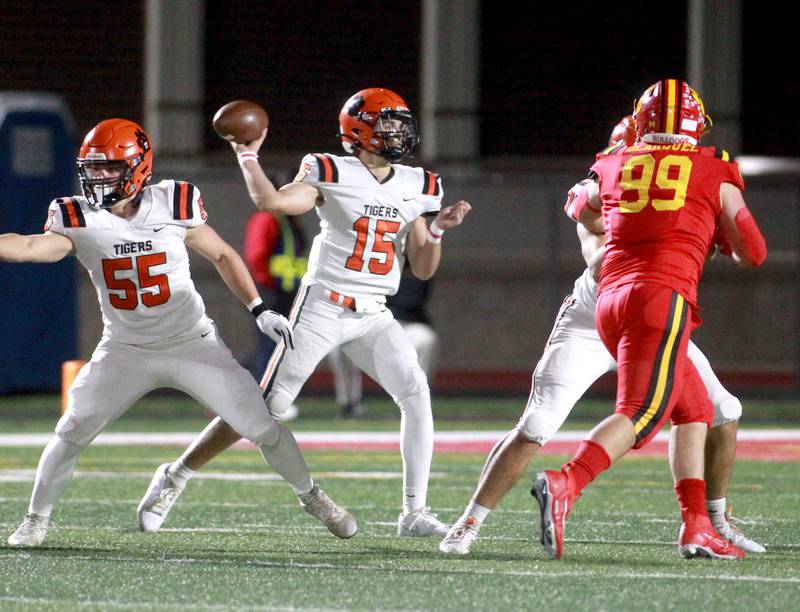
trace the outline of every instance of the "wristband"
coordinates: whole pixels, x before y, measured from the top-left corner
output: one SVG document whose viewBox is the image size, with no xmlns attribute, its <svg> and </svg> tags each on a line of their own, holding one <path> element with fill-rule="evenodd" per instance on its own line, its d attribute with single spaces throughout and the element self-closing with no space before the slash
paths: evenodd
<svg viewBox="0 0 800 612">
<path fill-rule="evenodd" d="M 262 298 L 258 297 L 248 304 L 247 307 L 253 315 L 256 319 L 261 313 L 267 311 L 268 309 L 263 303 Z"/>
<path fill-rule="evenodd" d="M 243 167 L 246 161 L 251 161 L 258 162 L 258 156 L 256 153 L 249 151 L 245 151 L 237 153 L 237 160 L 239 165 Z"/>
<path fill-rule="evenodd" d="M 428 228 L 427 241 L 436 244 L 440 243 L 445 230 L 440 229 L 437 224 L 435 219 Z"/>
</svg>

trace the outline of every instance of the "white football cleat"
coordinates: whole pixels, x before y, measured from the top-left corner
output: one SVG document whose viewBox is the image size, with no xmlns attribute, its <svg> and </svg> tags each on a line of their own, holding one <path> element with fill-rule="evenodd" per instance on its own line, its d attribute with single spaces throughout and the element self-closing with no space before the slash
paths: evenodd
<svg viewBox="0 0 800 612">
<path fill-rule="evenodd" d="M 437 515 L 431 512 L 430 508 L 426 506 L 406 513 L 401 513 L 398 518 L 397 535 L 401 537 L 419 537 L 442 536 L 448 535 L 449 527 L 437 519 Z"/>
<path fill-rule="evenodd" d="M 158 531 L 166 519 L 171 508 L 182 492 L 184 487 L 174 482 L 167 472 L 172 463 L 164 463 L 157 468 L 148 488 L 137 509 L 139 525 L 142 531 L 151 532 Z"/>
<path fill-rule="evenodd" d="M 476 541 L 480 527 L 476 520 L 473 516 L 469 516 L 465 519 L 459 519 L 450 529 L 439 545 L 439 551 L 443 553 L 453 553 L 463 555 L 468 554 L 472 545 Z"/>
<path fill-rule="evenodd" d="M 13 534 L 9 536 L 7 541 L 10 546 L 19 547 L 37 547 L 41 545 L 46 537 L 49 521 L 49 517 L 42 517 L 33 513 L 27 513 L 24 520 Z"/>
<path fill-rule="evenodd" d="M 308 513 L 322 522 L 334 536 L 345 539 L 354 536 L 357 531 L 357 522 L 349 512 L 336 504 L 315 484 L 313 488 L 309 493 L 299 496 L 301 507 Z"/>
<path fill-rule="evenodd" d="M 713 525 L 716 529 L 719 535 L 739 548 L 747 552 L 758 553 L 766 553 L 766 548 L 762 545 L 744 535 L 731 517 L 729 512 L 724 512 L 724 520 L 712 520 Z"/>
</svg>

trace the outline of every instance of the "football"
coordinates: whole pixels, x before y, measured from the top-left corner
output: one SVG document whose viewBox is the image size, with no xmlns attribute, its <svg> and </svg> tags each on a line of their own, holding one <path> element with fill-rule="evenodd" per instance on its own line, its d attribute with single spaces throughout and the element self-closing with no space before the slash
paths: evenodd
<svg viewBox="0 0 800 612">
<path fill-rule="evenodd" d="M 235 100 L 224 105 L 214 115 L 212 123 L 214 129 L 221 138 L 241 144 L 247 143 L 258 138 L 264 129 L 268 127 L 269 119 L 265 110 L 256 103 L 246 100 Z"/>
</svg>

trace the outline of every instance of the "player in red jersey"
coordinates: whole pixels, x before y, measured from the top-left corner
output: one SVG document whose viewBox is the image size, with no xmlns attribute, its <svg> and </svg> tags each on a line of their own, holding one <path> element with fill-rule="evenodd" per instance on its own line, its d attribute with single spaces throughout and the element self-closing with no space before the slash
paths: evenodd
<svg viewBox="0 0 800 612">
<path fill-rule="evenodd" d="M 736 164 L 725 151 L 697 145 L 710 124 L 699 95 L 685 82 L 672 79 L 659 81 L 644 92 L 635 105 L 636 141 L 631 147 L 621 143 L 597 155 L 585 196 L 574 213 L 588 229 L 607 235 L 601 272 L 596 317 L 599 334 L 619 366 L 616 412 L 593 429 L 573 458 L 558 471 L 539 472 L 531 489 L 541 509 L 542 544 L 551 556 L 562 557 L 564 522 L 574 502 L 589 483 L 631 449 L 643 447 L 670 417 L 672 424 L 670 462 L 682 515 L 678 549 L 685 557 L 742 558 L 745 553 L 719 537 L 706 514 L 703 447 L 713 412 L 698 372 L 685 355 L 690 334 L 700 321 L 697 311 L 697 287 L 707 253 L 716 241 L 742 266 L 759 266 L 767 256 L 765 242 L 741 196 L 744 184 Z"/>
</svg>

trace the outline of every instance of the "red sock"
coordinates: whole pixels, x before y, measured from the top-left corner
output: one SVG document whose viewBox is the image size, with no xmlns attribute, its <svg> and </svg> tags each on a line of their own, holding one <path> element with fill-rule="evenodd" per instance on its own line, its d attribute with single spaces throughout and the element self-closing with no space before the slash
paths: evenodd
<svg viewBox="0 0 800 612">
<path fill-rule="evenodd" d="M 685 479 L 678 481 L 675 485 L 675 489 L 679 503 L 683 522 L 688 522 L 695 516 L 706 516 L 706 482 L 702 479 Z"/>
<path fill-rule="evenodd" d="M 605 449 L 600 445 L 590 440 L 583 440 L 572 460 L 563 466 L 562 471 L 567 477 L 570 495 L 572 500 L 577 499 L 584 488 L 611 465 L 611 460 Z"/>
</svg>

